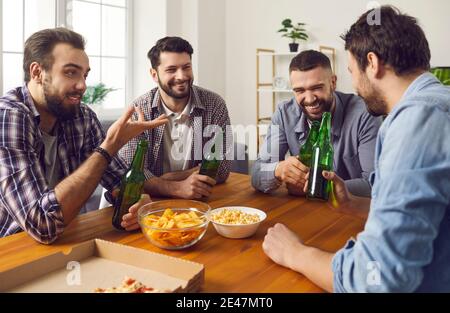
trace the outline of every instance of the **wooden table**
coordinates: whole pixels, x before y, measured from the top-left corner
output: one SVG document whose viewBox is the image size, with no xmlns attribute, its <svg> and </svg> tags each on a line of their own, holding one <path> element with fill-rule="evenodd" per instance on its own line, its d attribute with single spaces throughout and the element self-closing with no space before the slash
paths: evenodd
<svg viewBox="0 0 450 313">
<path fill-rule="evenodd" d="M 227 206 L 248 206 L 264 210 L 268 216 L 254 236 L 246 239 L 227 239 L 218 235 L 212 225 L 200 242 L 190 248 L 179 251 L 162 250 L 150 244 L 141 232 L 125 233 L 115 231 L 111 225 L 112 209 L 104 209 L 79 216 L 73 221 L 59 240 L 49 246 L 38 244 L 24 232 L 0 239 L 0 272 L 5 270 L 55 252 L 64 251 L 68 252 L 72 246 L 94 238 L 100 238 L 181 258 L 204 264 L 205 268 L 205 281 L 202 292 L 321 292 L 322 290 L 300 274 L 275 264 L 262 251 L 262 242 L 268 228 L 277 223 L 283 223 L 298 233 L 306 244 L 332 252 L 341 248 L 350 237 L 355 235 L 363 229 L 365 221 L 357 217 L 343 214 L 332 209 L 325 203 L 317 202 L 287 195 L 286 189 L 282 188 L 270 195 L 263 194 L 254 190 L 250 185 L 250 176 L 232 173 L 226 183 L 215 187 L 213 194 L 208 201 L 212 208 Z"/>
</svg>

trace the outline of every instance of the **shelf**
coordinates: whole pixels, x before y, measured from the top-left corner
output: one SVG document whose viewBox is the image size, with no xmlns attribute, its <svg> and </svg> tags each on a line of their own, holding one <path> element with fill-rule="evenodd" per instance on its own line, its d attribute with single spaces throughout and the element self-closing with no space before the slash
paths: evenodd
<svg viewBox="0 0 450 313">
<path fill-rule="evenodd" d="M 258 52 L 257 55 L 260 56 L 296 56 L 299 52 L 266 52 Z"/>
<path fill-rule="evenodd" d="M 288 89 L 274 89 L 264 88 L 260 88 L 259 87 L 258 92 L 263 92 L 280 93 L 292 93 L 292 90 Z"/>
</svg>

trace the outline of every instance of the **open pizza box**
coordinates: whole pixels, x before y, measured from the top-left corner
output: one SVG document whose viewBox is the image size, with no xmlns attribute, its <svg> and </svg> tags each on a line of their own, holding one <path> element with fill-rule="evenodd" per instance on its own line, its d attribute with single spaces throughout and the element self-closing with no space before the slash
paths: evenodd
<svg viewBox="0 0 450 313">
<path fill-rule="evenodd" d="M 135 279 L 148 287 L 152 287 L 158 291 L 171 292 L 195 292 L 199 290 L 204 280 L 204 267 L 200 264 L 111 242 L 95 239 L 74 247 L 69 254 L 56 253 L 0 273 L 0 292 L 36 292 L 91 293 L 97 288 L 103 288 L 120 287 L 125 277 L 129 277 Z"/>
</svg>

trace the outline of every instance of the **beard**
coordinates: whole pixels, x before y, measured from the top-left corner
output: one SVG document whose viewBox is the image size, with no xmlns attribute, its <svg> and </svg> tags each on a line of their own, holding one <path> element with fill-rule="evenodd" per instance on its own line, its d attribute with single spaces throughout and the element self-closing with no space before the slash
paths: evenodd
<svg viewBox="0 0 450 313">
<path fill-rule="evenodd" d="M 193 79 L 191 78 L 187 80 L 183 81 L 170 81 L 166 84 L 162 83 L 158 74 L 158 80 L 160 88 L 169 96 L 176 99 L 183 99 L 189 97 L 190 93 L 190 88 L 192 87 L 193 83 Z M 187 87 L 184 91 L 178 92 L 174 89 L 174 86 L 180 83 L 187 83 Z"/>
<path fill-rule="evenodd" d="M 64 99 L 73 96 L 78 96 L 82 97 L 82 93 L 76 92 L 67 93 L 64 97 L 60 97 L 54 90 L 51 85 L 52 79 L 50 76 L 48 79 L 44 79 L 43 84 L 44 99 L 46 100 L 47 107 L 51 114 L 55 117 L 60 121 L 64 121 L 71 120 L 75 118 L 77 114 L 81 100 L 79 104 L 74 106 L 64 106 Z"/>
<path fill-rule="evenodd" d="M 319 120 L 321 120 L 323 112 L 331 112 L 332 107 L 334 100 L 333 93 L 331 93 L 329 97 L 324 99 L 321 99 L 317 98 L 314 102 L 310 103 L 303 101 L 300 105 L 304 113 L 310 121 Z M 308 108 L 311 107 L 316 107 L 314 106 L 318 106 L 318 112 L 320 109 L 320 112 L 313 114 L 310 113 L 312 112 L 308 112 Z"/>
<path fill-rule="evenodd" d="M 385 99 L 381 90 L 371 84 L 366 75 L 362 75 L 361 83 L 360 85 L 361 87 L 357 89 L 357 95 L 364 99 L 366 106 L 367 110 L 371 115 L 376 117 L 381 116 L 385 116 L 388 112 L 388 108 L 387 103 Z"/>
</svg>

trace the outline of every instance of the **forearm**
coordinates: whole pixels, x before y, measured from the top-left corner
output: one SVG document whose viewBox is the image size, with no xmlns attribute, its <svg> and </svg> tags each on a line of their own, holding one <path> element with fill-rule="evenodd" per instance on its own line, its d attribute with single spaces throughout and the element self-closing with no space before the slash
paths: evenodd
<svg viewBox="0 0 450 313">
<path fill-rule="evenodd" d="M 144 187 L 145 192 L 153 196 L 172 197 L 179 197 L 178 193 L 179 187 L 179 182 L 174 180 L 168 180 L 161 177 L 152 177 L 145 182 Z"/>
<path fill-rule="evenodd" d="M 68 225 L 77 215 L 82 206 L 84 205 L 97 187 L 104 172 L 108 165 L 106 160 L 100 153 L 93 153 L 78 169 L 69 176 L 60 182 L 55 188 L 55 195 L 61 207 L 64 219 L 64 225 Z"/>
<path fill-rule="evenodd" d="M 198 166 L 187 170 L 166 173 L 158 178 L 171 181 L 181 181 L 187 179 L 191 174 L 197 170 L 198 170 Z"/>
<path fill-rule="evenodd" d="M 260 160 L 257 160 L 254 165 L 252 173 L 252 186 L 256 189 L 265 193 L 268 193 L 275 190 L 281 186 L 281 182 L 276 178 L 274 173 L 276 167 L 278 163 L 266 163 Z"/>
<path fill-rule="evenodd" d="M 300 249 L 296 249 L 295 257 L 292 261 L 291 269 L 301 273 L 321 288 L 329 292 L 333 292 L 333 282 L 332 261 L 334 254 L 323 251 L 313 247 L 304 246 Z"/>
</svg>

